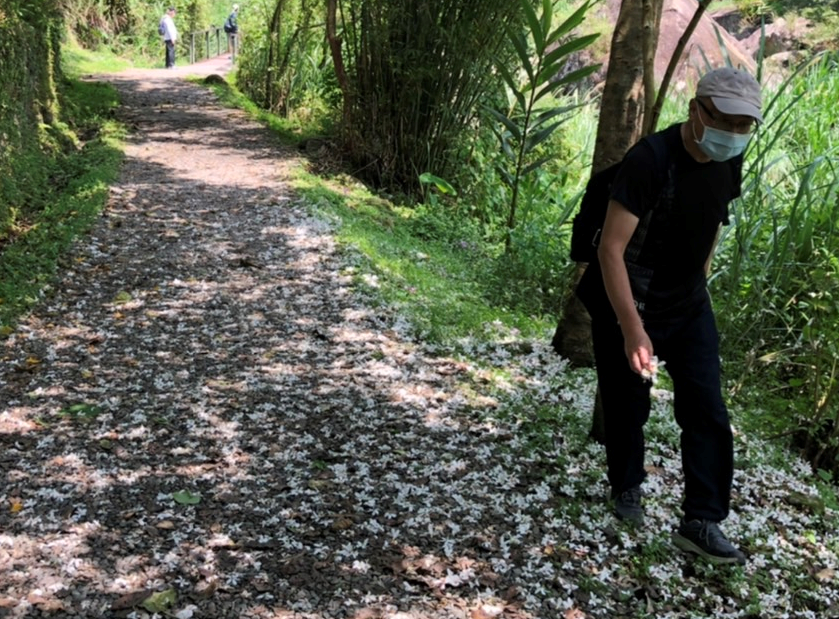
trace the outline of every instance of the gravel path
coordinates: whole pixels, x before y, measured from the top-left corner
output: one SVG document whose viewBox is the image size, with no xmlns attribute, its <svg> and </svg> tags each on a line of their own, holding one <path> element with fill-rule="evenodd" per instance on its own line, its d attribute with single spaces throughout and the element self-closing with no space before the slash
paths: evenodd
<svg viewBox="0 0 839 619">
<path fill-rule="evenodd" d="M 107 208 L 90 235 L 79 241 L 56 287 L 0 346 L 0 462 L 5 482 L 0 492 L 0 617 L 151 617 L 281 617 L 356 618 L 529 617 L 536 600 L 519 582 L 529 558 L 503 540 L 519 526 L 535 546 L 545 544 L 532 520 L 548 498 L 547 487 L 527 482 L 527 463 L 504 455 L 511 434 L 470 420 L 468 397 L 456 389 L 467 368 L 451 360 L 425 355 L 400 333 L 399 321 L 381 310 L 371 310 L 347 287 L 352 269 L 338 254 L 326 226 L 307 215 L 285 181 L 297 155 L 239 112 L 220 107 L 211 92 L 158 69 L 108 77 L 122 95 L 121 117 L 131 129 L 125 165 Z"/>
</svg>

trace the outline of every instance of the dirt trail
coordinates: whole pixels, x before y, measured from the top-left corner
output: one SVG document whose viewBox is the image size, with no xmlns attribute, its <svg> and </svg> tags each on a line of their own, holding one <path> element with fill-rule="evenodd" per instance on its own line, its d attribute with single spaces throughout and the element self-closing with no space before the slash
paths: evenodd
<svg viewBox="0 0 839 619">
<path fill-rule="evenodd" d="M 222 108 L 210 91 L 179 79 L 184 74 L 224 73 L 225 58 L 190 69 L 137 71 L 106 77 L 122 94 L 121 117 L 130 128 L 124 168 L 104 214 L 67 260 L 59 282 L 0 348 L 0 617 L 151 617 L 156 608 L 179 618 L 304 617 L 374 619 L 552 616 L 550 596 L 535 595 L 542 560 L 525 554 L 526 545 L 541 545 L 550 527 L 538 525 L 549 492 L 528 482 L 531 465 L 509 449 L 510 433 L 471 418 L 466 396 L 453 385 L 465 377 L 465 365 L 427 355 L 403 335 L 398 316 L 366 306 L 349 288 L 352 267 L 338 252 L 327 225 L 311 217 L 286 183 L 297 154 L 238 111 Z M 520 531 L 511 550 L 510 531 Z"/>
</svg>

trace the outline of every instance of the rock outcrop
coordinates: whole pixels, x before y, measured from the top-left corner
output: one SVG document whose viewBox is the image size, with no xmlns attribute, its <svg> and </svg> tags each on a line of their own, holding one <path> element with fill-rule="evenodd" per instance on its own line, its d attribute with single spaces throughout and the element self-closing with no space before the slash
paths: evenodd
<svg viewBox="0 0 839 619">
<path fill-rule="evenodd" d="M 670 88 L 672 92 L 690 91 L 700 75 L 710 67 L 718 67 L 729 63 L 754 73 L 761 39 L 761 29 L 744 20 L 736 9 L 727 9 L 711 13 L 705 12 L 681 55 L 672 79 Z M 765 26 L 764 56 L 768 72 L 774 74 L 795 63 L 800 54 L 800 50 L 805 49 L 808 31 L 814 27 L 811 21 L 800 18 L 791 23 L 779 18 Z M 656 78 L 661 80 L 680 40 L 697 9 L 697 0 L 664 0 L 659 40 L 655 62 Z M 622 0 L 609 0 L 605 5 L 612 23 L 616 21 Z M 605 65 L 599 75 L 603 80 L 606 74 Z M 604 32 L 603 36 L 611 38 L 611 32 Z"/>
</svg>

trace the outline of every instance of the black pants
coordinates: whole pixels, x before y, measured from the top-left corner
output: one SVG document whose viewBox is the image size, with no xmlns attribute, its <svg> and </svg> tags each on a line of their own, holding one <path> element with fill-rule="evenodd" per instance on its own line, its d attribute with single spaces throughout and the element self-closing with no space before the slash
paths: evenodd
<svg viewBox="0 0 839 619">
<path fill-rule="evenodd" d="M 733 441 L 728 412 L 721 396 L 719 338 L 710 302 L 706 301 L 683 317 L 665 321 L 645 321 L 645 327 L 653 343 L 655 355 L 666 363 L 665 368 L 673 379 L 675 418 L 681 429 L 681 451 L 685 485 L 683 509 L 686 518 L 720 521 L 728 516 L 733 472 Z M 625 354 L 622 333 L 614 320 L 592 320 L 592 332 L 598 380 L 604 406 L 608 476 L 613 492 L 619 493 L 641 483 L 645 477 L 644 463 L 645 445 L 643 428 L 650 415 L 650 384 L 631 370 Z"/>
<path fill-rule="evenodd" d="M 173 68 L 175 65 L 175 44 L 171 41 L 168 40 L 164 42 L 166 47 L 165 52 L 165 68 Z"/>
</svg>

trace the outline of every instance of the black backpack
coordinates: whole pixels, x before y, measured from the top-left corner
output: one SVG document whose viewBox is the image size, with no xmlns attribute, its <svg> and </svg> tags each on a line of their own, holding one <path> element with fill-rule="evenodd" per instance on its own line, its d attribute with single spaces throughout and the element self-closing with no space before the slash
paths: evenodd
<svg viewBox="0 0 839 619">
<path fill-rule="evenodd" d="M 589 263 L 597 260 L 597 250 L 610 198 L 612 183 L 624 161 L 620 161 L 592 175 L 586 186 L 578 212 L 573 221 L 570 251 L 570 258 L 576 262 Z M 670 208 L 675 194 L 675 181 L 674 164 L 668 161 L 668 140 L 666 132 L 646 136 L 631 148 L 636 148 L 641 142 L 645 142 L 652 148 L 658 175 L 662 182 L 662 190 L 652 210 Z M 637 255 L 640 251 L 649 223 L 649 217 L 641 221 L 628 249 Z"/>
<path fill-rule="evenodd" d="M 223 28 L 225 32 L 229 34 L 235 32 L 235 27 L 233 24 L 233 18 L 232 13 L 227 19 L 224 24 Z"/>
</svg>

